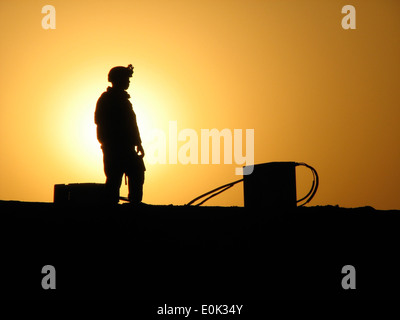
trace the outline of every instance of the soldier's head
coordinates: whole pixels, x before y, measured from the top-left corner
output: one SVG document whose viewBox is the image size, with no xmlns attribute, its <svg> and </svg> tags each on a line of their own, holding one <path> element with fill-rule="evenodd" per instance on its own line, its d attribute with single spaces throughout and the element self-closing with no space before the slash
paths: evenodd
<svg viewBox="0 0 400 320">
<path fill-rule="evenodd" d="M 108 76 L 108 81 L 112 83 L 113 87 L 119 88 L 124 90 L 128 89 L 130 82 L 130 77 L 132 77 L 133 71 L 133 67 L 131 64 L 127 67 L 125 67 L 119 66 L 115 67 L 110 70 Z"/>
</svg>

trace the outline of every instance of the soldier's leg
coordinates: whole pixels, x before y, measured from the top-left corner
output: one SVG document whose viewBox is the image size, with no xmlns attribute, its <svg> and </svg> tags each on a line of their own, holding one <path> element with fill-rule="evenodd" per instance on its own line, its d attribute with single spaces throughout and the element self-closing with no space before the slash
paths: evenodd
<svg viewBox="0 0 400 320">
<path fill-rule="evenodd" d="M 118 155 L 112 152 L 108 152 L 103 150 L 104 156 L 104 170 L 106 177 L 105 189 L 106 195 L 106 202 L 113 204 L 118 204 L 119 200 L 119 192 L 122 180 L 123 172 L 119 159 Z"/>
<path fill-rule="evenodd" d="M 143 195 L 144 174 L 144 170 L 143 170 L 138 169 L 134 172 L 129 173 L 128 178 L 128 183 L 129 193 L 128 197 L 131 203 L 139 203 L 142 201 Z"/>
<path fill-rule="evenodd" d="M 118 204 L 119 200 L 120 192 L 120 188 L 123 174 L 116 172 L 118 173 L 114 173 L 107 175 L 105 186 L 106 198 L 107 202 L 113 204 Z"/>
</svg>

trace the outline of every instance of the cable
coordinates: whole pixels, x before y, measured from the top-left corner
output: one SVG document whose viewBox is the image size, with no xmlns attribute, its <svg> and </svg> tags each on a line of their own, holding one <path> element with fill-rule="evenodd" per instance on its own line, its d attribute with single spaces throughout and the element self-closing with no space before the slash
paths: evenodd
<svg viewBox="0 0 400 320">
<path fill-rule="evenodd" d="M 298 166 L 304 166 L 308 168 L 312 171 L 313 177 L 313 182 L 310 190 L 306 196 L 296 201 L 298 203 L 305 200 L 307 200 L 302 204 L 298 206 L 301 207 L 308 203 L 312 200 L 316 193 L 319 185 L 319 177 L 316 170 L 312 167 L 311 166 L 306 164 L 307 163 L 295 163 L 297 167 Z"/>
<path fill-rule="evenodd" d="M 227 190 L 233 186 L 231 185 L 227 187 L 218 192 L 215 193 L 208 197 L 204 200 L 196 205 L 196 206 L 200 206 L 201 205 L 210 199 Z"/>
<path fill-rule="evenodd" d="M 232 187 L 236 184 L 243 181 L 243 179 L 240 179 L 235 181 L 224 185 L 214 189 L 197 197 L 186 204 L 186 206 L 190 206 L 191 205 L 198 200 L 202 199 L 202 198 L 215 192 L 216 192 L 218 193 L 212 195 L 204 200 L 198 204 L 194 205 L 197 206 L 199 206 L 207 201 L 213 197 L 227 190 Z M 219 192 L 216 191 L 222 190 L 220 189 L 224 189 L 223 190 Z"/>
</svg>

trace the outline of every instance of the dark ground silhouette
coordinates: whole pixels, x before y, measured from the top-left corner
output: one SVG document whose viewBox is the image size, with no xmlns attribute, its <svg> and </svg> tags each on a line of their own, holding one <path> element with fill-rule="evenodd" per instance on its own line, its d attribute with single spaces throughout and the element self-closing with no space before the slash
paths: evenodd
<svg viewBox="0 0 400 320">
<path fill-rule="evenodd" d="M 297 299 L 314 298 L 318 299 L 331 298 L 347 299 L 360 298 L 400 298 L 398 287 L 400 283 L 398 254 L 400 211 L 377 211 L 370 207 L 351 209 L 335 207 L 306 207 L 284 212 L 264 212 L 260 209 L 228 207 L 147 206 L 135 208 L 127 204 L 108 208 L 92 206 L 62 206 L 51 203 L 32 203 L 0 201 L 1 221 L 2 284 L 0 288 L 3 297 L 49 298 L 112 298 L 152 299 L 233 299 L 237 300 L 291 298 Z M 57 290 L 43 290 L 41 268 L 45 265 L 53 265 L 56 269 Z M 356 269 L 356 290 L 344 290 L 341 286 L 343 265 L 353 265 Z"/>
</svg>

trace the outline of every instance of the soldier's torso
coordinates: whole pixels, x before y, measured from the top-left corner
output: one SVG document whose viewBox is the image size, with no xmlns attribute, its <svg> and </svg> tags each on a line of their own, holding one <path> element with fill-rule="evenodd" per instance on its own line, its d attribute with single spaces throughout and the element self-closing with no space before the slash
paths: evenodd
<svg viewBox="0 0 400 320">
<path fill-rule="evenodd" d="M 95 115 L 95 121 L 97 125 L 97 132 L 99 141 L 103 144 L 114 145 L 124 145 L 131 146 L 137 139 L 135 130 L 136 122 L 136 116 L 132 108 L 132 104 L 129 100 L 129 95 L 125 91 L 119 90 L 115 90 L 109 87 L 107 91 L 102 94 L 97 103 Z"/>
</svg>

